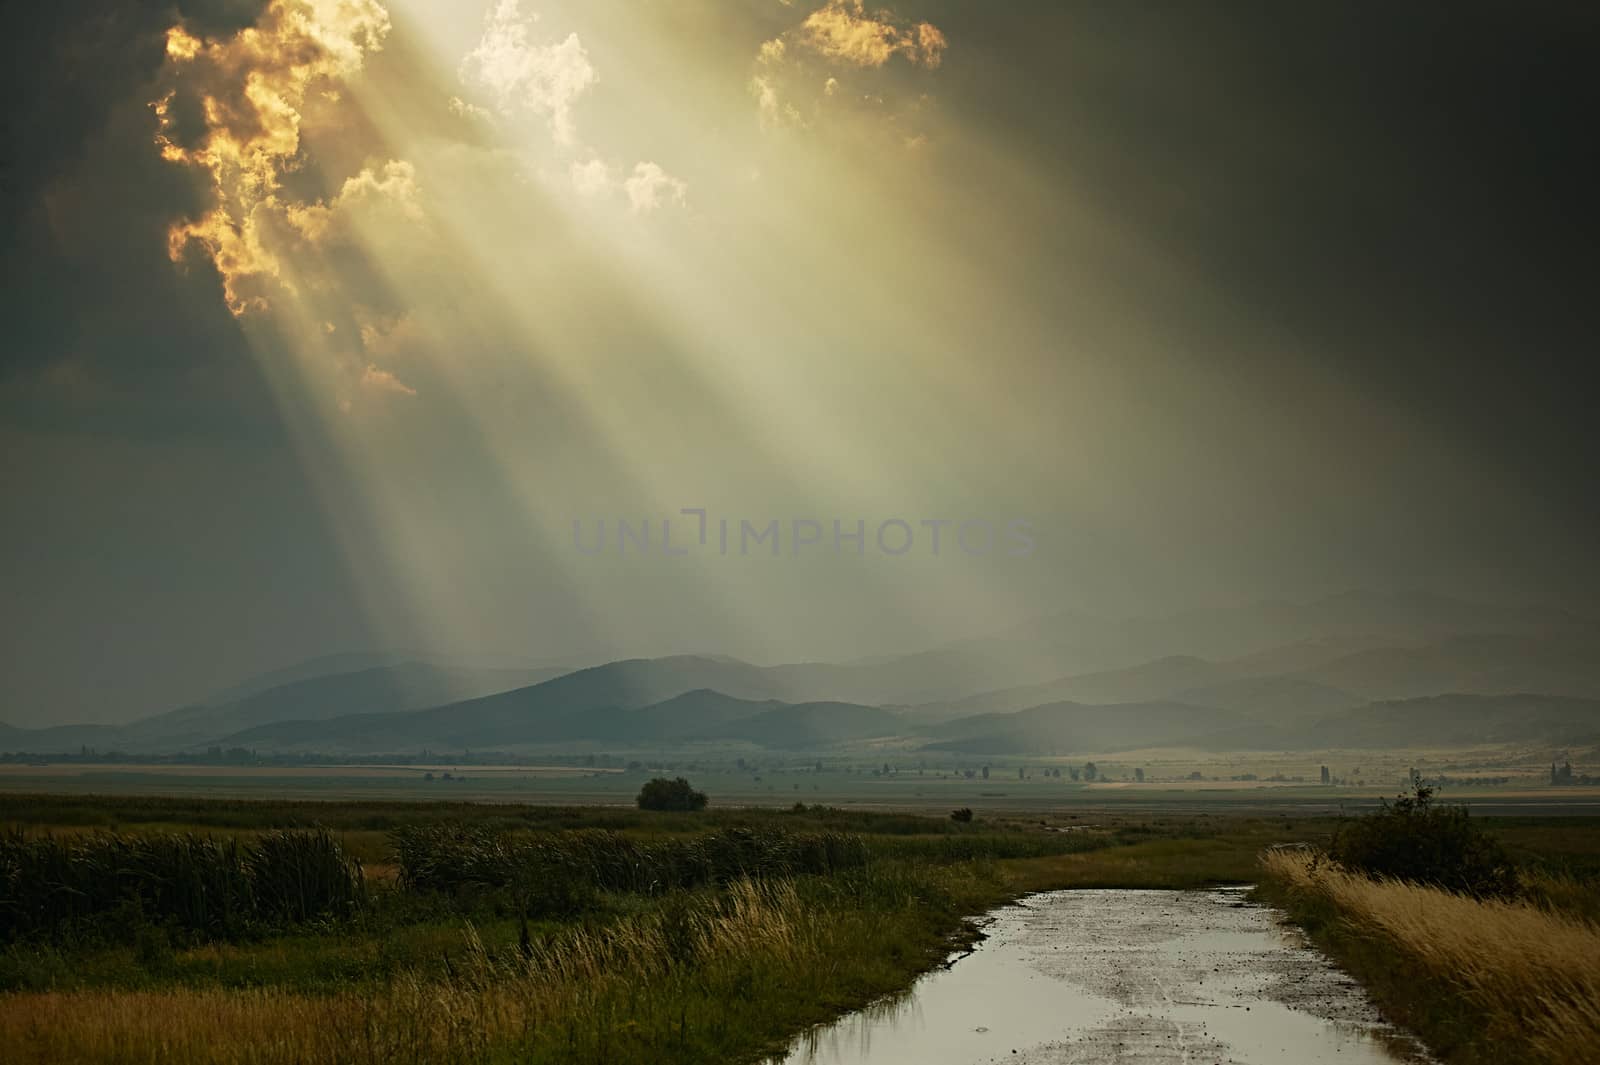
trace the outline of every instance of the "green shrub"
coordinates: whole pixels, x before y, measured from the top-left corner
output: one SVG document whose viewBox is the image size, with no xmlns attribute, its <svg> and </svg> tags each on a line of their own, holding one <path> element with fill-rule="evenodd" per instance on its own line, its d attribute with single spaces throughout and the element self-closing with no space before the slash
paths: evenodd
<svg viewBox="0 0 1600 1065">
<path fill-rule="evenodd" d="M 1380 810 L 1342 825 L 1335 836 L 1329 853 L 1341 866 L 1366 873 L 1438 886 L 1456 892 L 1479 896 L 1508 896 L 1517 890 L 1517 880 L 1512 862 L 1499 844 L 1470 819 L 1465 807 L 1436 805 L 1433 790 L 1413 771 L 1410 791 L 1392 803 L 1384 802 Z"/>
<path fill-rule="evenodd" d="M 705 794 L 694 789 L 685 778 L 680 777 L 675 779 L 655 778 L 646 783 L 641 789 L 637 798 L 637 805 L 642 810 L 667 811 L 699 811 L 707 806 L 707 798 Z"/>
</svg>

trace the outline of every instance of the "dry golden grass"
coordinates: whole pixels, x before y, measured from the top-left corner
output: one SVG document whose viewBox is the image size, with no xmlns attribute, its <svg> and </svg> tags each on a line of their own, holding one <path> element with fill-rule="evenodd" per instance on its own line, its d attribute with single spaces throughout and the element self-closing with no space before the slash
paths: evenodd
<svg viewBox="0 0 1600 1065">
<path fill-rule="evenodd" d="M 533 946 L 530 952 L 491 957 L 469 927 L 463 952 L 445 981 L 408 974 L 384 986 L 324 996 L 269 990 L 178 989 L 157 991 L 106 990 L 12 994 L 0 998 L 0 1059 L 11 1062 L 225 1063 L 231 1065 L 480 1061 L 498 1047 L 554 1039 L 608 996 L 682 972 L 689 959 L 699 974 L 727 965 L 736 967 L 818 965 L 830 949 L 830 931 L 815 909 L 804 906 L 789 883 L 733 884 L 720 899 L 702 901 L 676 913 L 650 912 L 599 930 L 574 928 Z"/>
<path fill-rule="evenodd" d="M 1351 935 L 1383 940 L 1429 978 L 1470 1000 L 1481 1014 L 1485 1043 L 1503 1040 L 1504 1059 L 1562 1065 L 1593 1062 L 1600 1044 L 1600 927 L 1524 901 L 1480 900 L 1406 882 L 1370 878 L 1334 867 L 1313 853 L 1271 851 L 1261 858 L 1266 875 L 1312 902 L 1332 907 Z"/>
</svg>

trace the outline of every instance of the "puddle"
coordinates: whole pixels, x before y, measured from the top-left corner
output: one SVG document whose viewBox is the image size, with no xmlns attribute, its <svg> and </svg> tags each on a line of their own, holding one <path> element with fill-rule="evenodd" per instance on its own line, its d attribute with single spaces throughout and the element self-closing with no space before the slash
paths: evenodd
<svg viewBox="0 0 1600 1065">
<path fill-rule="evenodd" d="M 1246 901 L 1244 887 L 1206 891 L 1076 890 L 1040 894 L 995 911 L 975 952 L 923 977 L 904 995 L 847 1016 L 798 1038 L 784 1065 L 976 1065 L 998 1061 L 1022 1065 L 1284 1065 L 1384 1065 L 1432 1061 L 1412 1039 L 1384 1022 L 1359 987 L 1265 908 Z"/>
</svg>

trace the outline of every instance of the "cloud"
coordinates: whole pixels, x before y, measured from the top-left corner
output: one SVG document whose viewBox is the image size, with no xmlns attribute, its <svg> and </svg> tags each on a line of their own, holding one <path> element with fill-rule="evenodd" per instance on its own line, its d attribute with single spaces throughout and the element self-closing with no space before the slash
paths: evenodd
<svg viewBox="0 0 1600 1065">
<path fill-rule="evenodd" d="M 464 118 L 481 121 L 491 121 L 493 116 L 488 110 L 480 106 L 466 102 L 458 96 L 452 96 L 447 103 L 450 112 Z"/>
<path fill-rule="evenodd" d="M 417 319 L 409 312 L 385 315 L 365 306 L 352 307 L 352 316 L 355 321 L 363 351 L 371 357 L 389 361 L 416 351 L 424 345 L 425 339 Z"/>
<path fill-rule="evenodd" d="M 622 191 L 633 213 L 650 212 L 669 205 L 683 206 L 686 202 L 688 183 L 669 173 L 657 163 L 645 161 L 637 163 L 628 177 L 620 180 L 618 168 L 597 157 L 583 162 L 574 162 L 569 170 L 574 189 L 585 198 L 598 199 Z"/>
<path fill-rule="evenodd" d="M 920 99 L 923 93 L 907 94 L 906 77 L 930 74 L 941 66 L 948 42 L 944 32 L 931 23 L 908 20 L 885 8 L 868 10 L 863 0 L 830 0 L 781 35 L 763 42 L 757 50 L 749 90 L 755 99 L 762 128 L 811 128 L 830 113 L 836 117 L 848 110 L 898 122 L 904 99 Z"/>
<path fill-rule="evenodd" d="M 367 55 L 380 49 L 390 27 L 388 13 L 374 0 L 272 0 L 255 24 L 226 37 L 205 39 L 177 24 L 166 34 L 166 61 L 159 81 L 164 90 L 151 105 L 157 120 L 156 144 L 163 159 L 206 175 L 212 206 L 198 217 L 174 224 L 168 232 L 169 257 L 179 262 L 192 244 L 203 246 L 222 278 L 226 303 L 235 315 L 268 308 L 273 282 L 281 278 L 282 232 L 323 235 L 332 227 L 332 208 L 282 195 L 282 177 L 301 166 L 301 132 L 309 99 L 315 90 L 334 101 L 337 85 L 360 70 Z M 415 192 L 411 176 L 390 162 L 381 178 L 367 170 L 347 184 L 336 199 L 357 200 L 374 193 Z"/>
<path fill-rule="evenodd" d="M 523 13 L 518 0 L 498 0 L 487 16 L 481 40 L 461 61 L 459 76 L 464 84 L 488 91 L 497 110 L 506 117 L 528 112 L 545 118 L 560 156 L 568 160 L 567 173 L 573 190 L 584 199 L 601 200 L 624 194 L 633 213 L 652 211 L 667 204 L 684 204 L 688 184 L 652 162 L 638 162 L 629 176 L 622 178 L 626 166 L 605 157 L 579 136 L 573 108 L 600 78 L 576 32 L 557 42 L 536 42 L 534 34 L 539 15 Z M 455 98 L 450 107 L 461 114 L 483 114 L 482 109 Z"/>
<path fill-rule="evenodd" d="M 348 237 L 353 220 L 361 215 L 376 212 L 390 212 L 409 223 L 422 224 L 425 220 L 414 166 L 404 160 L 390 160 L 379 171 L 366 167 L 345 182 L 336 196 L 325 202 L 285 205 L 284 212 L 291 227 L 312 244 L 325 244 Z"/>
<path fill-rule="evenodd" d="M 886 8 L 868 14 L 862 0 L 828 0 L 824 7 L 810 14 L 802 23 L 794 38 L 799 45 L 830 59 L 859 67 L 881 67 L 897 54 L 916 65 L 931 69 L 939 67 L 947 43 L 943 33 L 926 21 L 911 26 Z"/>
<path fill-rule="evenodd" d="M 579 194 L 588 197 L 597 197 L 607 193 L 616 185 L 615 169 L 600 158 L 593 158 L 584 162 L 574 162 L 569 169 L 573 185 Z"/>
<path fill-rule="evenodd" d="M 683 181 L 670 175 L 654 162 L 640 162 L 635 167 L 633 173 L 623 184 L 632 212 L 652 211 L 668 203 L 683 205 L 688 185 Z"/>
<path fill-rule="evenodd" d="M 572 106 L 598 80 L 596 72 L 576 32 L 556 44 L 533 43 L 531 31 L 538 15 L 522 16 L 517 0 L 500 0 L 488 15 L 482 39 L 461 63 L 461 79 L 483 86 L 494 94 L 500 112 L 509 115 L 523 109 L 546 118 L 556 141 L 564 146 L 576 143 L 576 131 Z"/>
<path fill-rule="evenodd" d="M 805 126 L 805 119 L 793 104 L 783 99 L 776 78 L 767 74 L 757 74 L 751 79 L 750 88 L 752 95 L 756 98 L 761 127 L 765 129 L 786 126 Z"/>
<path fill-rule="evenodd" d="M 360 377 L 360 386 L 365 390 L 381 394 L 417 396 L 416 390 L 403 382 L 391 372 L 369 363 Z"/>
</svg>

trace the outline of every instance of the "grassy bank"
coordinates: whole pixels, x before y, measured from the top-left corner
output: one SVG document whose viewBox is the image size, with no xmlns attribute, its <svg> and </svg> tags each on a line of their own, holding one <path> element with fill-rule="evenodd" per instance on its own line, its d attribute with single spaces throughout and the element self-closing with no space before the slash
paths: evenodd
<svg viewBox="0 0 1600 1065">
<path fill-rule="evenodd" d="M 448 819 L 429 809 L 413 822 L 393 809 L 329 809 L 371 846 L 368 826 L 393 819 L 384 839 L 395 877 L 370 882 L 358 907 L 339 905 L 274 923 L 201 921 L 188 909 L 215 884 L 258 907 L 263 890 L 249 877 L 287 822 L 303 825 L 306 807 L 221 805 L 184 827 L 174 806 L 40 802 L 25 806 L 8 839 L 17 865 L 42 874 L 16 895 L 29 920 L 1 920 L 0 1058 L 9 1061 L 441 1061 L 683 1062 L 756 1060 L 808 1026 L 902 988 L 971 932 L 965 920 L 1034 885 L 1043 863 L 1150 840 L 1149 830 L 1125 826 L 1059 833 L 1037 823 L 955 825 L 949 819 L 839 813 L 817 808 L 685 815 L 474 808 Z M 143 856 L 148 867 L 70 905 L 45 906 L 58 887 L 77 898 L 77 876 L 101 873 L 121 855 Z M 198 874 L 177 907 L 152 889 L 175 873 Z M 300 829 L 324 844 L 336 838 L 323 829 Z"/>
<path fill-rule="evenodd" d="M 1541 878 L 1530 883 L 1523 897 L 1505 900 L 1473 898 L 1426 886 L 1350 873 L 1330 864 L 1315 852 L 1274 852 L 1262 857 L 1261 895 L 1287 911 L 1323 949 L 1366 986 L 1388 1016 L 1417 1032 L 1441 1058 L 1455 1065 L 1516 1061 L 1547 1065 L 1578 1065 L 1594 1061 L 1600 1037 L 1600 929 L 1582 916 L 1593 906 L 1593 887 Z"/>
<path fill-rule="evenodd" d="M 721 890 L 675 894 L 607 923 L 565 926 L 523 947 L 486 948 L 468 924 L 460 933 L 460 948 L 443 973 L 409 969 L 390 979 L 319 995 L 277 986 L 237 991 L 205 987 L 23 993 L 0 999 L 0 1041 L 10 1061 L 333 1062 L 480 1061 L 574 1062 L 750 1060 L 804 1027 L 898 988 L 945 953 L 962 917 L 1004 897 L 1006 887 L 993 870 L 964 865 L 939 869 L 890 866 L 839 877 L 738 881 Z"/>
</svg>

